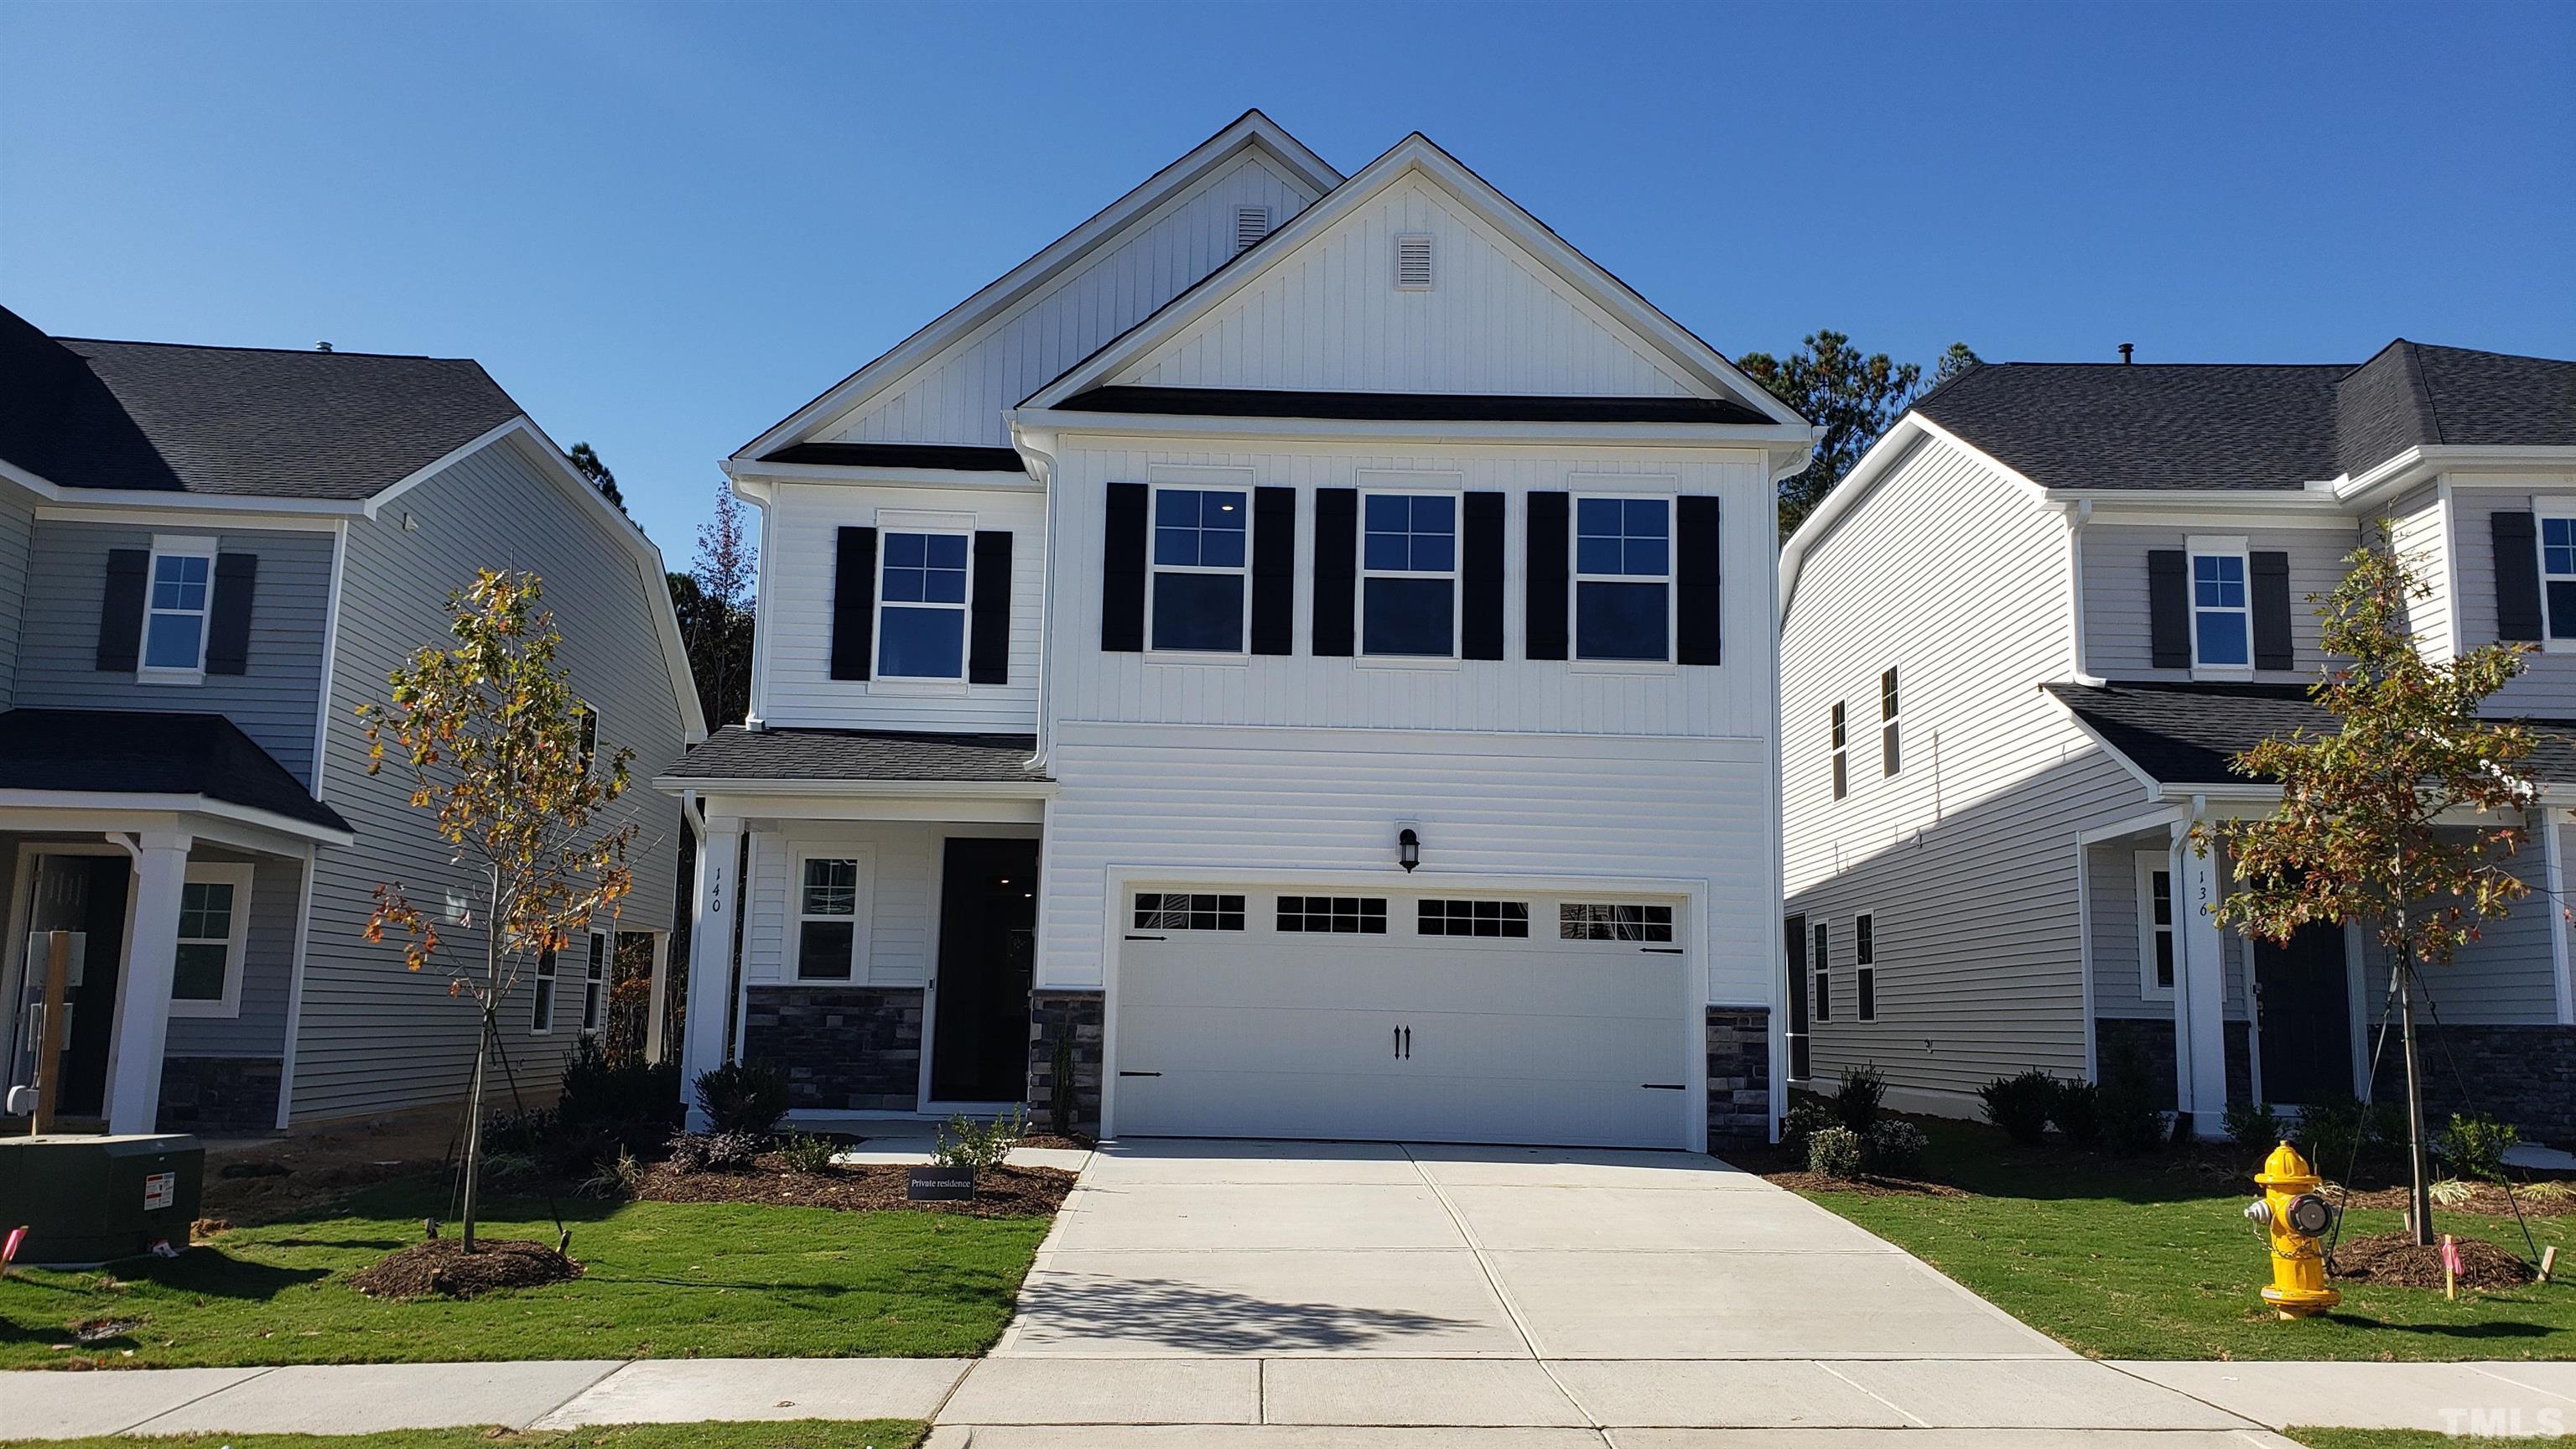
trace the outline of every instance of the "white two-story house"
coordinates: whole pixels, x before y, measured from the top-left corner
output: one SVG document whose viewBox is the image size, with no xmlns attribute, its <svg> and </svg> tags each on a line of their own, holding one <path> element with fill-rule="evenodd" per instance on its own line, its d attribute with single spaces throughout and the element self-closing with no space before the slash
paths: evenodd
<svg viewBox="0 0 2576 1449">
<path fill-rule="evenodd" d="M 2261 738 L 2332 725 L 2306 696 L 2324 666 L 2317 606 L 2382 522 L 2429 590 L 2410 621 L 2423 649 L 2440 656 L 2505 638 L 2540 646 L 2489 713 L 2535 721 L 2541 801 L 2510 864 L 2532 890 L 2423 986 L 2429 1092 L 2436 1115 L 2474 1105 L 2550 1141 L 2576 1141 L 2576 1015 L 2563 888 L 2576 826 L 2576 363 L 2397 342 L 2365 362 L 2317 366 L 2011 364 L 1980 367 L 1924 396 L 1787 544 L 1782 557 L 1789 1073 L 1802 1081 L 1875 1065 L 1903 1106 L 1974 1116 L 1978 1085 L 2028 1068 L 2097 1079 L 2125 1055 L 2206 1135 L 2231 1101 L 2293 1106 L 2364 1091 L 2390 976 L 2370 931 L 2318 925 L 2278 947 L 2222 932 L 2205 910 L 2228 889 L 2227 862 L 2186 843 L 2195 824 L 2270 809 L 2278 786 L 2234 774 L 2229 760 Z M 2376 1093 L 2403 1095 L 2393 1047 Z"/>
<path fill-rule="evenodd" d="M 1025 1099 L 1043 1125 L 1068 1064 L 1081 1124 L 1110 1134 L 1380 1138 L 1694 1147 L 1766 1134 L 1779 1096 L 1773 489 L 1809 455 L 1810 427 L 1711 349 L 1419 134 L 1346 178 L 1260 113 L 1250 113 L 747 445 L 727 463 L 738 494 L 760 508 L 763 563 L 752 718 L 719 731 L 665 776 L 705 822 L 686 1049 L 692 1072 L 730 1056 L 783 1065 L 800 1115 L 986 1110 Z"/>
</svg>

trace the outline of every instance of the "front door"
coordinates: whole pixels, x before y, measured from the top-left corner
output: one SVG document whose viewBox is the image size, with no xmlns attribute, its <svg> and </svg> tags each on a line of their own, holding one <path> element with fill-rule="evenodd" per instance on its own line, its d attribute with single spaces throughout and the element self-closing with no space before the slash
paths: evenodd
<svg viewBox="0 0 2576 1449">
<path fill-rule="evenodd" d="M 1805 917 L 1789 916 L 1784 923 L 1785 967 L 1784 998 L 1788 1010 L 1787 1023 L 1784 1035 L 1789 1058 L 1788 1077 L 1794 1081 L 1806 1081 L 1811 1074 L 1807 970 L 1807 942 Z"/>
<path fill-rule="evenodd" d="M 2262 1095 L 2274 1104 L 2309 1104 L 2353 1093 L 2351 1025 L 2344 927 L 2329 922 L 2302 926 L 2286 944 L 2254 943 L 2256 1007 L 2261 1049 Z"/>
<path fill-rule="evenodd" d="M 1039 842 L 1033 839 L 953 839 L 945 842 L 938 961 L 933 990 L 930 1096 L 935 1101 L 956 1103 L 1017 1101 L 1024 1097 L 1030 1029 L 1029 998 L 1032 983 Z"/>
</svg>

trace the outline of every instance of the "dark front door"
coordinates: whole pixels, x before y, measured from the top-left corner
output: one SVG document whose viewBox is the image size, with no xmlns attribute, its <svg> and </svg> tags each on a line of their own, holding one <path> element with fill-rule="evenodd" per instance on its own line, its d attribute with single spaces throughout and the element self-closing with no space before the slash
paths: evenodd
<svg viewBox="0 0 2576 1449">
<path fill-rule="evenodd" d="M 931 1064 L 931 1097 L 942 1102 L 1003 1102 L 1023 1099 L 1026 1079 L 1036 912 L 1038 841 L 1027 839 L 949 839 L 945 848 Z"/>
<path fill-rule="evenodd" d="M 1789 1060 L 1788 1077 L 1803 1082 L 1811 1076 L 1808 997 L 1807 992 L 1807 937 L 1804 916 L 1789 916 L 1784 923 L 1786 956 L 1785 997 L 1788 1013 L 1785 1037 Z"/>
<path fill-rule="evenodd" d="M 2344 927 L 2333 924 L 2310 924 L 2299 929 L 2285 945 L 2255 942 L 2254 955 L 2257 1020 L 2259 1024 L 2263 1096 L 2275 1104 L 2309 1104 L 2352 1093 L 2351 1025 Z"/>
<path fill-rule="evenodd" d="M 70 873 L 71 899 L 77 902 L 63 918 L 41 922 L 47 928 L 59 927 L 85 933 L 83 983 L 72 989 L 70 1026 L 64 1054 L 63 1091 L 56 1105 L 60 1115 L 91 1118 L 102 1114 L 118 992 L 130 869 L 126 856 L 42 856 L 39 871 Z"/>
</svg>

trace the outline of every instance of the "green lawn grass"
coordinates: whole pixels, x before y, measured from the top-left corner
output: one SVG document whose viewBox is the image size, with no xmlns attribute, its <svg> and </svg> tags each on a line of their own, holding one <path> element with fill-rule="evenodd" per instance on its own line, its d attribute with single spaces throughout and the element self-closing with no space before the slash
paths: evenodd
<svg viewBox="0 0 2576 1449">
<path fill-rule="evenodd" d="M 2344 1283 L 2342 1307 L 2320 1318 L 2281 1323 L 2256 1296 L 2270 1275 L 2268 1253 L 2240 1212 L 2255 1195 L 2252 1155 L 2235 1178 L 2179 1155 L 2126 1160 L 2048 1149 L 2020 1149 L 1983 1124 L 1918 1118 L 1933 1140 L 1922 1171 L 1978 1194 L 1969 1198 L 1875 1197 L 1840 1191 L 1808 1192 L 1810 1199 L 1913 1252 L 2010 1313 L 2081 1352 L 2102 1357 L 2150 1359 L 2531 1359 L 2576 1357 L 2576 1287 L 2565 1283 L 2464 1295 L 2452 1304 L 2440 1292 Z M 2526 1253 L 2513 1219 L 2436 1211 L 2436 1230 L 2491 1238 Z M 2576 1271 L 2576 1217 L 2533 1217 L 2538 1244 L 2559 1246 L 2568 1271 Z M 2354 1211 L 2346 1235 L 2392 1232 L 2401 1225 L 2395 1212 Z"/>
<path fill-rule="evenodd" d="M 764 1423 L 700 1423 L 594 1427 L 571 1430 L 517 1432 L 486 1427 L 398 1431 L 357 1435 L 225 1434 L 149 1437 L 102 1437 L 71 1440 L 0 1441 L 0 1449 L 220 1449 L 914 1449 L 927 1434 L 927 1424 L 897 1420 L 851 1421 L 802 1420 Z"/>
<path fill-rule="evenodd" d="M 347 1275 L 420 1238 L 422 1218 L 445 1213 L 437 1185 L 416 1180 L 367 1190 L 327 1214 L 226 1233 L 174 1260 L 138 1259 L 95 1272 L 14 1271 L 0 1283 L 0 1369 L 61 1365 L 81 1356 L 119 1367 L 707 1356 L 971 1356 L 999 1338 L 1049 1220 L 900 1211 L 854 1212 L 761 1205 L 564 1202 L 573 1254 L 588 1270 L 576 1281 L 467 1300 L 374 1301 L 348 1287 Z M 542 1204 L 506 1199 L 492 1203 L 482 1230 L 491 1237 L 554 1238 Z M 134 1326 L 75 1352 L 58 1349 L 74 1323 L 133 1319 Z"/>
<path fill-rule="evenodd" d="M 2461 1449 L 2465 1446 L 2533 1445 L 2535 1439 L 2456 1436 L 2428 1430 L 2373 1430 L 2318 1428 L 2291 1426 L 2286 1436 L 2311 1449 Z"/>
</svg>

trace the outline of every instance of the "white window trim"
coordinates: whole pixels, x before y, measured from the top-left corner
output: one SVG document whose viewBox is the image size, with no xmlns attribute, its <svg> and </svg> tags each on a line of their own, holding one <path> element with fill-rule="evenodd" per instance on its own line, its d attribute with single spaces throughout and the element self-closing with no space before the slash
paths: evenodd
<svg viewBox="0 0 2576 1449">
<path fill-rule="evenodd" d="M 1816 1024 L 1831 1024 L 1830 932 L 1828 922 L 1819 920 L 1810 924 L 1809 969 L 1811 984 L 1809 1010 L 1809 1034 L 1812 1041 Z"/>
<path fill-rule="evenodd" d="M 2254 672 L 2253 659 L 2252 584 L 2248 540 L 2242 536 L 2198 536 L 2187 536 L 2185 585 L 2190 617 L 2191 675 L 2196 680 L 2234 681 L 2251 679 Z M 2202 663 L 2199 626 L 2202 609 L 2198 603 L 2195 560 L 2201 557 L 2233 557 L 2238 561 L 2246 600 L 2241 610 L 2245 623 L 2247 661 L 2242 665 L 2208 664 Z"/>
<path fill-rule="evenodd" d="M 1837 700 L 1829 708 L 1829 771 L 1828 784 L 1832 799 L 1838 801 L 1848 797 L 1851 791 L 1848 764 L 1848 700 Z"/>
<path fill-rule="evenodd" d="M 785 985 L 803 988 L 864 987 L 870 985 L 873 954 L 871 937 L 874 887 L 874 846 L 849 845 L 836 847 L 820 846 L 799 849 L 791 853 L 781 957 Z M 803 909 L 803 885 L 806 863 L 813 859 L 850 860 L 856 863 L 852 917 L 852 958 L 849 978 L 806 978 L 801 975 L 802 925 L 809 921 L 829 921 L 843 919 L 837 916 L 808 916 Z"/>
<path fill-rule="evenodd" d="M 872 638 L 871 682 L 891 687 L 878 692 L 963 693 L 968 683 L 971 664 L 971 612 L 976 581 L 972 521 L 961 527 L 949 520 L 938 523 L 887 522 L 881 517 L 878 525 L 879 533 L 876 590 L 876 610 Z M 889 601 L 885 586 L 891 552 L 888 542 L 894 534 L 964 538 L 966 544 L 965 599 L 953 604 L 943 602 Z M 960 646 L 958 672 L 949 676 L 893 675 L 884 671 L 885 613 L 888 608 L 952 610 L 959 615 Z"/>
<path fill-rule="evenodd" d="M 1359 491 L 1357 527 L 1354 531 L 1359 556 L 1356 561 L 1354 615 L 1356 622 L 1355 659 L 1371 667 L 1438 667 L 1457 664 L 1461 659 L 1463 620 L 1464 489 L 1459 487 L 1392 483 L 1375 485 L 1362 481 Z M 1374 654 L 1367 652 L 1367 584 L 1372 579 L 1446 579 L 1450 585 L 1452 626 L 1448 653 L 1439 655 L 1403 654 Z M 1452 502 L 1452 565 L 1448 570 L 1372 569 L 1367 564 L 1367 516 L 1369 500 L 1376 497 L 1445 498 Z"/>
<path fill-rule="evenodd" d="M 233 888 L 233 906 L 226 949 L 223 994 L 215 1000 L 172 999 L 169 1012 L 173 1018 L 237 1018 L 240 1010 L 240 994 L 246 967 L 245 953 L 255 867 L 249 863 L 211 862 L 188 864 L 183 878 L 187 884 L 230 884 Z M 181 938 L 177 941 L 184 944 L 205 938 Z"/>
<path fill-rule="evenodd" d="M 607 1023 L 608 994 L 614 967 L 614 939 L 611 933 L 594 930 L 588 932 L 582 982 L 582 1008 L 577 1032 L 584 1036 L 601 1036 Z"/>
<path fill-rule="evenodd" d="M 2140 850 L 2135 855 L 2136 910 L 2138 933 L 2137 973 L 2139 994 L 2144 1001 L 2172 1001 L 2175 987 L 2156 984 L 2155 949 L 2157 932 L 2176 933 L 2179 927 L 2179 899 L 2172 876 L 2173 860 L 2168 850 Z M 2169 912 L 2177 918 L 2161 928 L 2156 925 L 2153 914 L 2153 874 L 2167 872 Z M 2180 973 L 2180 946 L 2178 934 L 2174 940 L 2177 981 Z"/>
<path fill-rule="evenodd" d="M 1146 655 L 1150 662 L 1195 663 L 1246 663 L 1250 660 L 1249 633 L 1252 621 L 1251 568 L 1256 543 L 1254 535 L 1258 525 L 1254 477 L 1248 469 L 1234 476 L 1165 477 L 1159 469 L 1150 477 L 1147 516 L 1145 631 Z M 1244 563 L 1238 567 L 1200 565 L 1163 565 L 1154 558 L 1160 497 L 1167 491 L 1205 492 L 1238 491 L 1245 497 Z M 1157 647 L 1154 643 L 1155 604 L 1161 573 L 1231 575 L 1239 578 L 1242 591 L 1241 626 L 1236 649 L 1196 650 Z"/>
<path fill-rule="evenodd" d="M 2552 577 L 2547 568 L 2544 520 L 2576 520 L 2576 497 L 2533 498 L 2535 566 L 2538 578 L 2542 617 L 2541 646 L 2543 653 L 2576 653 L 2576 638 L 2553 638 L 2549 608 L 2549 584 Z M 2576 575 L 2558 575 L 2561 579 L 2576 582 Z"/>
<path fill-rule="evenodd" d="M 1882 779 L 1892 779 L 1901 774 L 1903 767 L 1902 710 L 1904 683 L 1899 666 L 1890 665 L 1880 674 L 1881 721 L 1879 731 L 1881 746 Z M 1891 769 L 1888 764 L 1889 742 L 1892 735 L 1895 740 L 1896 765 Z M 1892 694 L 1897 708 L 1892 714 L 1887 707 Z"/>
<path fill-rule="evenodd" d="M 1873 912 L 1863 912 L 1855 916 L 1853 932 L 1854 974 L 1854 1019 L 1859 1022 L 1875 1022 L 1878 1018 L 1875 996 L 1875 925 Z"/>
<path fill-rule="evenodd" d="M 1574 493 L 1567 535 L 1568 559 L 1567 637 L 1569 662 L 1582 672 L 1671 672 L 1677 670 L 1678 592 L 1676 572 L 1678 545 L 1678 495 L 1670 492 L 1622 492 L 1595 490 Z M 1664 586 L 1666 602 L 1665 654 L 1662 659 L 1587 659 L 1580 656 L 1580 602 L 1583 583 L 1659 583 Z M 1659 580 L 1647 575 L 1626 574 L 1606 575 L 1580 572 L 1581 508 L 1587 498 L 1663 502 L 1666 509 L 1667 565 Z"/>
<path fill-rule="evenodd" d="M 560 1010 L 560 954 L 540 951 L 531 968 L 531 1004 L 530 1035 L 551 1036 Z M 540 992 L 535 988 L 539 981 L 546 984 L 548 991 Z"/>
<path fill-rule="evenodd" d="M 138 682 L 177 685 L 203 684 L 216 586 L 215 569 L 221 543 L 217 537 L 153 534 L 145 577 L 145 592 L 136 657 Z M 187 611 L 155 610 L 152 603 L 159 562 L 165 557 L 200 557 L 208 561 L 205 606 L 199 613 L 197 661 L 190 667 L 151 666 L 148 662 L 151 625 L 156 612 L 177 614 Z"/>
</svg>

